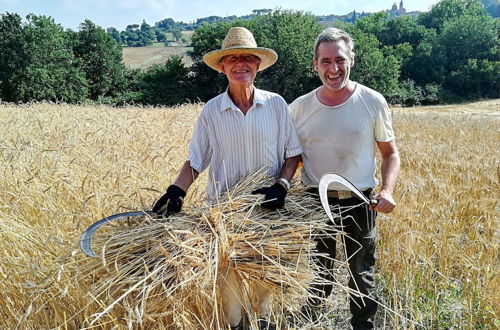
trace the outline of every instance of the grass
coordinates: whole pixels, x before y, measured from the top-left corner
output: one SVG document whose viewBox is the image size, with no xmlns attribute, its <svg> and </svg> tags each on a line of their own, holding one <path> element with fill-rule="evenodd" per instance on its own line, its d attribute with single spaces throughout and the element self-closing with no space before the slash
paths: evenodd
<svg viewBox="0 0 500 330">
<path fill-rule="evenodd" d="M 92 222 L 114 213 L 149 208 L 177 174 L 178 169 L 187 156 L 187 145 L 201 105 L 188 105 L 172 108 L 76 106 L 39 103 L 19 106 L 0 104 L 0 245 L 0 316 L 5 327 L 30 329 L 56 327 L 71 319 L 76 307 L 85 304 L 84 297 L 73 294 L 64 269 L 53 269 L 62 259 L 74 251 L 78 254 L 78 238 L 82 231 Z M 484 102 L 450 106 L 395 109 L 393 113 L 402 162 L 402 169 L 395 195 L 398 205 L 391 215 L 380 215 L 378 224 L 380 236 L 378 253 L 379 284 L 382 302 L 397 313 L 382 310 L 377 316 L 380 328 L 488 329 L 498 327 L 500 310 L 499 241 L 498 237 L 500 176 L 498 149 L 500 119 L 499 100 Z M 62 291 L 50 302 L 36 301 L 41 292 L 51 292 L 43 284 L 49 269 L 53 271 L 50 281 L 58 280 Z M 187 196 L 186 204 L 195 205 L 202 202 L 206 177 L 204 173 Z"/>
</svg>

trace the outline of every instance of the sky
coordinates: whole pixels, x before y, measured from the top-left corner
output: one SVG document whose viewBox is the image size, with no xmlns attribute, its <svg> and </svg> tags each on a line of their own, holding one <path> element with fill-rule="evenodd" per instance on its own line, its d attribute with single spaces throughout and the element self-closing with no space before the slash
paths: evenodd
<svg viewBox="0 0 500 330">
<path fill-rule="evenodd" d="M 279 8 L 305 11 L 317 15 L 327 15 L 331 14 L 342 15 L 352 12 L 374 12 L 389 9 L 393 6 L 394 0 L 290 0 L 285 1 L 265 0 L 255 0 L 242 2 L 233 0 L 218 0 L 214 1 L 200 0 L 191 1 L 187 0 L 0 0 L 0 14 L 7 12 L 16 13 L 25 18 L 28 13 L 49 16 L 64 27 L 77 30 L 79 25 L 87 18 L 103 28 L 114 27 L 123 31 L 128 24 L 140 24 L 144 20 L 151 25 L 166 18 L 171 18 L 177 21 L 192 22 L 199 18 L 215 15 L 221 17 L 234 15 L 239 16 L 251 14 L 253 9 L 274 9 Z M 408 11 L 427 11 L 440 0 L 403 0 L 404 8 Z M 398 7 L 400 0 L 396 0 Z"/>
</svg>

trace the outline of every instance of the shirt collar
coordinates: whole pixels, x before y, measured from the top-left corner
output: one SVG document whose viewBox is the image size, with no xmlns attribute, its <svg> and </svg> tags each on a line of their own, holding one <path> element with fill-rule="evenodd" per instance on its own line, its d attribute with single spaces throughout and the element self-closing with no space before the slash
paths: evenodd
<svg viewBox="0 0 500 330">
<path fill-rule="evenodd" d="M 228 86 L 222 96 L 221 108 L 221 112 L 225 111 L 226 110 L 231 110 L 236 111 L 237 107 L 233 102 L 229 95 L 228 90 Z M 254 105 L 261 105 L 265 104 L 265 101 L 264 96 L 261 90 L 254 87 Z"/>
</svg>

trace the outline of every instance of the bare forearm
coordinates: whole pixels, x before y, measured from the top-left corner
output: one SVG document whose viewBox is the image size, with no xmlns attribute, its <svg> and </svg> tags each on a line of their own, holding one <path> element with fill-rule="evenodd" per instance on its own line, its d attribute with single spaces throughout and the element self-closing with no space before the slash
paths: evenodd
<svg viewBox="0 0 500 330">
<path fill-rule="evenodd" d="M 177 178 L 174 183 L 174 185 L 175 185 L 182 189 L 186 192 L 199 175 L 199 173 L 191 167 L 190 162 L 191 161 L 186 161 L 183 165 Z"/>
<path fill-rule="evenodd" d="M 280 174 L 280 178 L 284 178 L 289 181 L 291 181 L 293 177 L 294 176 L 299 163 L 301 159 L 301 158 L 300 154 L 299 156 L 289 157 L 291 158 L 286 158 L 284 163 Z"/>
<path fill-rule="evenodd" d="M 400 159 L 399 154 L 397 151 L 393 153 L 382 158 L 381 169 L 381 175 L 382 181 L 380 190 L 389 192 L 391 194 L 393 193 L 397 178 L 399 173 L 400 167 Z"/>
</svg>

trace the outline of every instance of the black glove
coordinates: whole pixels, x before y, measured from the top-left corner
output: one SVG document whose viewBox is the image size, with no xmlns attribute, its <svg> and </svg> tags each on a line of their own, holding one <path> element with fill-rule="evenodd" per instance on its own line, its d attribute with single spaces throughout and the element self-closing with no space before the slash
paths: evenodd
<svg viewBox="0 0 500 330">
<path fill-rule="evenodd" d="M 271 186 L 258 189 L 252 192 L 252 194 L 261 194 L 265 195 L 265 201 L 260 206 L 273 210 L 284 207 L 285 202 L 285 198 L 287 194 L 287 189 L 277 182 Z"/>
<path fill-rule="evenodd" d="M 166 193 L 162 196 L 160 198 L 155 204 L 153 208 L 153 212 L 155 212 L 162 216 L 164 214 L 169 215 L 180 212 L 183 203 L 183 199 L 186 195 L 186 192 L 177 186 L 175 185 L 170 185 L 167 189 Z"/>
</svg>

